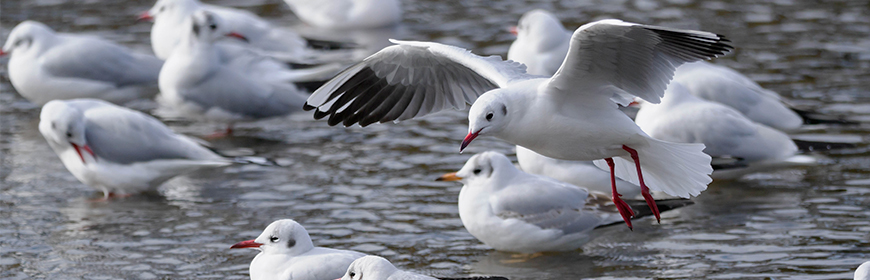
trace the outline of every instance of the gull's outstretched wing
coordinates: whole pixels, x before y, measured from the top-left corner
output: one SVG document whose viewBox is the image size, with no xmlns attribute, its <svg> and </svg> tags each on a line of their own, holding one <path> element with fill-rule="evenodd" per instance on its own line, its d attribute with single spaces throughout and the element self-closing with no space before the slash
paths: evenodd
<svg viewBox="0 0 870 280">
<path fill-rule="evenodd" d="M 635 96 L 652 103 L 659 103 L 662 96 L 677 67 L 684 63 L 713 58 L 726 53 L 732 48 L 723 36 L 707 32 L 675 29 L 630 23 L 612 19 L 608 19 L 585 24 L 577 29 L 572 36 L 569 51 L 561 67 L 551 79 L 546 93 L 571 95 L 570 99 L 579 101 L 588 98 L 610 98 L 623 105 L 627 105 Z M 571 90 L 580 88 L 584 91 Z"/>
<path fill-rule="evenodd" d="M 473 103 L 480 95 L 495 88 L 504 87 L 513 82 L 535 77 L 525 73 L 525 68 L 522 64 L 503 60 L 497 56 L 481 57 L 461 48 L 436 43 L 400 41 L 393 40 L 397 45 L 387 47 L 340 73 L 317 90 L 309 97 L 305 107 L 306 110 L 316 109 L 314 116 L 318 119 L 327 117 L 330 125 L 342 124 L 348 127 L 358 122 L 362 127 L 377 122 L 399 121 L 421 116 L 451 108 L 464 109 L 467 103 Z"/>
</svg>

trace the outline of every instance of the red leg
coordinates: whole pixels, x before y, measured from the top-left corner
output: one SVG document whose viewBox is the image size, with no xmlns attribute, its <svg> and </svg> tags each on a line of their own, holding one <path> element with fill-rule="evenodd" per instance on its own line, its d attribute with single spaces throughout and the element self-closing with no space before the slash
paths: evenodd
<svg viewBox="0 0 870 280">
<path fill-rule="evenodd" d="M 214 139 L 227 137 L 232 135 L 233 132 L 232 125 L 228 125 L 226 129 L 223 131 L 218 131 L 214 133 L 207 135 L 202 138 L 206 139 Z"/>
<path fill-rule="evenodd" d="M 649 188 L 645 184 L 642 176 L 641 167 L 638 156 L 637 151 L 627 146 L 623 145 L 623 149 L 629 153 L 636 165 L 637 173 L 641 189 L 641 193 L 656 218 L 658 223 L 660 223 L 660 213 L 655 202 L 655 201 L 649 192 Z"/>
<path fill-rule="evenodd" d="M 630 207 L 620 197 L 622 196 L 617 191 L 616 186 L 615 173 L 614 169 L 615 165 L 611 157 L 605 160 L 610 168 L 611 173 L 612 193 L 612 200 L 616 206 L 619 212 L 630 230 L 634 230 L 633 229 L 630 219 L 634 216 L 634 214 Z"/>
</svg>

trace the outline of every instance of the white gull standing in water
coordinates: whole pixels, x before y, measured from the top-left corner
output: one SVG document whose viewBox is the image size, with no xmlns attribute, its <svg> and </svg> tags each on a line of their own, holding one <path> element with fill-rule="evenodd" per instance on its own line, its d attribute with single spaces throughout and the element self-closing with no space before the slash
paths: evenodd
<svg viewBox="0 0 870 280">
<path fill-rule="evenodd" d="M 526 64 L 528 74 L 550 76 L 559 69 L 567 53 L 571 40 L 572 32 L 564 28 L 560 21 L 552 14 L 545 10 L 537 9 L 525 13 L 520 19 L 515 31 L 517 38 L 510 46 L 507 59 Z"/>
<path fill-rule="evenodd" d="M 507 278 L 496 276 L 455 277 L 437 278 L 429 276 L 401 270 L 395 267 L 391 262 L 384 258 L 379 256 L 369 255 L 355 260 L 347 269 L 347 271 L 342 278 L 334 280 L 440 280 L 507 280 Z"/>
<path fill-rule="evenodd" d="M 334 29 L 367 29 L 384 27 L 397 24 L 401 21 L 402 13 L 401 5 L 399 0 L 320 0 L 316 1 L 304 0 L 283 0 L 303 22 L 316 27 Z"/>
<path fill-rule="evenodd" d="M 548 177 L 526 173 L 516 169 L 507 157 L 500 153 L 490 151 L 475 155 L 457 172 L 443 175 L 437 180 L 444 181 L 460 181 L 464 184 L 459 195 L 458 204 L 460 217 L 465 228 L 475 237 L 496 250 L 512 252 L 529 253 L 576 250 L 594 237 L 593 229 L 622 221 L 619 211 L 609 198 L 607 193 L 589 191 L 581 186 L 577 186 L 558 181 Z M 692 204 L 690 200 L 677 199 L 673 200 L 656 201 L 657 205 L 664 211 Z M 653 214 L 650 208 L 641 200 L 629 200 L 637 218 Z"/>
<path fill-rule="evenodd" d="M 267 280 L 282 279 L 305 280 L 332 280 L 342 277 L 350 264 L 356 259 L 365 256 L 365 254 L 353 251 L 333 249 L 314 246 L 308 233 L 303 226 L 291 219 L 283 219 L 272 222 L 256 239 L 239 242 L 233 245 L 231 249 L 246 248 L 256 248 L 261 251 L 253 260 L 250 265 L 250 275 L 252 280 Z"/>
<path fill-rule="evenodd" d="M 120 104 L 133 100 L 152 96 L 157 92 L 155 88 L 162 61 L 150 55 L 136 53 L 127 48 L 94 36 L 62 33 L 58 33 L 42 23 L 34 21 L 24 21 L 13 28 L 0 52 L 0 55 L 10 54 L 8 68 L 10 81 L 19 94 L 31 101 L 41 105 L 56 99 L 97 98 Z"/>
<path fill-rule="evenodd" d="M 315 118 L 328 117 L 328 124 L 360 125 L 409 119 L 450 108 L 463 109 L 467 103 L 473 103 L 469 112 L 469 131 L 460 147 L 460 151 L 479 135 L 490 135 L 550 157 L 569 160 L 596 160 L 596 166 L 610 168 L 611 174 L 640 185 L 642 194 L 659 220 L 659 214 L 648 188 L 662 191 L 670 195 L 688 198 L 700 194 L 711 180 L 710 157 L 702 152 L 704 145 L 665 142 L 649 137 L 627 116 L 617 108 L 617 104 L 627 105 L 634 96 L 658 104 L 676 67 L 684 63 L 715 57 L 729 51 L 730 47 L 722 36 L 712 33 L 637 24 L 611 19 L 589 23 L 578 28 L 572 37 L 569 51 L 560 69 L 552 78 L 529 75 L 520 63 L 502 61 L 500 57 L 480 57 L 460 48 L 435 43 L 394 41 L 397 45 L 388 47 L 343 71 L 316 91 L 307 101 L 305 109 L 316 109 Z M 634 213 L 616 192 L 615 177 L 612 181 L 613 199 L 627 224 Z"/>
<path fill-rule="evenodd" d="M 218 155 L 189 138 L 175 133 L 155 118 L 142 113 L 95 99 L 75 99 L 66 101 L 60 100 L 51 101 L 44 105 L 40 114 L 39 130 L 66 167 L 78 180 L 104 193 L 104 198 L 108 198 L 109 194 L 127 195 L 154 189 L 162 183 L 176 176 L 202 168 L 229 165 L 232 161 Z"/>
</svg>

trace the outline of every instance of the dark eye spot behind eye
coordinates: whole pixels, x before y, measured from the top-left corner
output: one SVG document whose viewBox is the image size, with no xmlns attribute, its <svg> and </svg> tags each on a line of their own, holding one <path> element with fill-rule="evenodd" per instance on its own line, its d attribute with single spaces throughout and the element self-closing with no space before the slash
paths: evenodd
<svg viewBox="0 0 870 280">
<path fill-rule="evenodd" d="M 287 244 L 288 248 L 292 248 L 296 244 L 296 240 L 295 239 L 291 239 L 287 241 Z"/>
<path fill-rule="evenodd" d="M 200 28 L 195 22 L 192 27 L 193 34 L 196 36 L 200 35 L 199 34 Z"/>
<path fill-rule="evenodd" d="M 473 172 L 475 175 L 479 174 L 482 170 L 479 168 L 477 168 L 473 170 Z"/>
<path fill-rule="evenodd" d="M 507 109 L 505 105 L 502 105 L 501 109 L 502 109 L 503 114 L 506 115 L 507 113 Z"/>
</svg>

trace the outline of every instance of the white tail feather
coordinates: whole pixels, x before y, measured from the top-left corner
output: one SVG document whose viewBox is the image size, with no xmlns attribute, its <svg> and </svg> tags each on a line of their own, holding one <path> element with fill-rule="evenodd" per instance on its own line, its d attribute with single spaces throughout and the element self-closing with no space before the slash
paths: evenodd
<svg viewBox="0 0 870 280">
<path fill-rule="evenodd" d="M 664 192 L 670 195 L 685 198 L 698 195 L 707 188 L 707 186 L 712 180 L 710 176 L 713 170 L 711 166 L 711 157 L 703 152 L 704 144 L 694 144 L 674 143 L 647 138 L 648 146 L 639 148 L 633 147 L 637 150 L 645 183 L 650 189 Z M 613 158 L 615 165 L 615 173 L 617 177 L 635 184 L 639 184 L 638 178 L 634 161 L 627 156 Z M 597 167 L 610 171 L 607 163 L 602 159 L 594 162 Z"/>
</svg>

